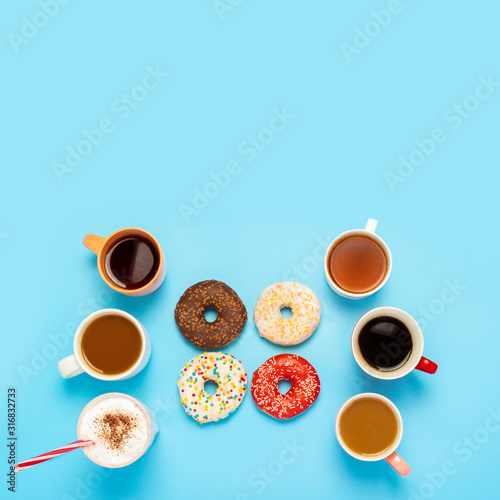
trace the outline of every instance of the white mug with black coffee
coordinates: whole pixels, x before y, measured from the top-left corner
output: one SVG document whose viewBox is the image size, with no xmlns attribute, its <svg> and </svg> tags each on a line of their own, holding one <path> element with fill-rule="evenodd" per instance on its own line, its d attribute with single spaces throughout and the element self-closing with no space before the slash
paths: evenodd
<svg viewBox="0 0 500 500">
<path fill-rule="evenodd" d="M 423 356 L 424 342 L 422 331 L 416 320 L 409 314 L 401 309 L 393 307 L 379 307 L 369 311 L 360 318 L 353 329 L 351 340 L 351 347 L 355 360 L 362 370 L 375 378 L 388 380 L 400 378 L 406 375 L 414 369 L 433 374 L 437 371 L 438 365 Z"/>
</svg>

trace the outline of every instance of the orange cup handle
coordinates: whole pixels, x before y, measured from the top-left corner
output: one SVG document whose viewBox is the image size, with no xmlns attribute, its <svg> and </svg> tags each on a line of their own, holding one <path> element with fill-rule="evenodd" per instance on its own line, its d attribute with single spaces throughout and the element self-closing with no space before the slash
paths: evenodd
<svg viewBox="0 0 500 500">
<path fill-rule="evenodd" d="M 83 244 L 89 249 L 97 255 L 104 244 L 106 238 L 99 236 L 91 234 L 87 234 L 83 240 Z"/>
<path fill-rule="evenodd" d="M 403 477 L 409 476 L 411 469 L 405 461 L 395 452 L 384 459 Z"/>
</svg>

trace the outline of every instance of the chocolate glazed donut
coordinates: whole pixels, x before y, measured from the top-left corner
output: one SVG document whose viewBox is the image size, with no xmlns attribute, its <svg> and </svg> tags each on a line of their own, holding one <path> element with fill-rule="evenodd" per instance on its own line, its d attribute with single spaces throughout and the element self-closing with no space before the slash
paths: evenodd
<svg viewBox="0 0 500 500">
<path fill-rule="evenodd" d="M 216 280 L 207 280 L 195 284 L 187 289 L 178 301 L 175 311 L 175 320 L 180 331 L 184 338 L 196 346 L 203 349 L 212 349 L 224 346 L 236 339 L 242 331 L 247 319 L 247 314 L 244 304 L 234 290 L 224 283 Z M 209 322 L 205 319 L 204 311 L 209 308 L 214 308 L 217 314 L 216 321 Z"/>
</svg>

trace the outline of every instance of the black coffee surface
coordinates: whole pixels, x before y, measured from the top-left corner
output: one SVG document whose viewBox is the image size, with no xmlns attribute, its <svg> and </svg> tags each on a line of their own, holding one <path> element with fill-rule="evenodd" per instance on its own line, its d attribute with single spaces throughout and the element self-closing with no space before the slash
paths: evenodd
<svg viewBox="0 0 500 500">
<path fill-rule="evenodd" d="M 158 270 L 159 266 L 160 257 L 156 249 L 151 242 L 144 238 L 140 237 L 129 237 L 117 242 L 111 249 L 106 258 L 106 271 L 113 282 L 119 286 L 126 289 L 137 289 L 143 287 L 152 280 Z"/>
<path fill-rule="evenodd" d="M 363 327 L 358 338 L 358 342 L 361 353 L 363 357 L 369 365 L 382 371 L 390 371 L 398 368 L 404 364 L 409 357 L 412 350 L 413 344 L 410 332 L 406 325 L 398 319 L 387 316 L 381 316 L 372 319 Z"/>
</svg>

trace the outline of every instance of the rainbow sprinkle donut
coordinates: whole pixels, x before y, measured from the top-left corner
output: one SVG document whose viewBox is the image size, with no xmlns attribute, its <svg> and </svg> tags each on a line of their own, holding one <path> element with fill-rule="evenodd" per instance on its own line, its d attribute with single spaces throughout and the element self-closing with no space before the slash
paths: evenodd
<svg viewBox="0 0 500 500">
<path fill-rule="evenodd" d="M 312 335 L 319 323 L 321 314 L 321 304 L 316 295 L 305 285 L 293 282 L 280 282 L 267 287 L 261 294 L 257 301 L 254 312 L 255 323 L 261 336 L 276 344 L 285 345 L 296 345 L 306 340 Z M 288 307 L 292 310 L 292 316 L 286 319 L 281 316 L 281 309 Z"/>
<path fill-rule="evenodd" d="M 209 422 L 215 422 L 225 418 L 232 412 L 236 410 L 241 403 L 246 392 L 248 376 L 245 370 L 239 361 L 229 354 L 218 352 L 206 352 L 193 358 L 181 369 L 177 383 L 182 403 L 186 412 L 198 422 L 202 424 Z M 218 384 L 217 392 L 212 396 L 204 390 L 204 383 L 210 380 Z"/>
</svg>

